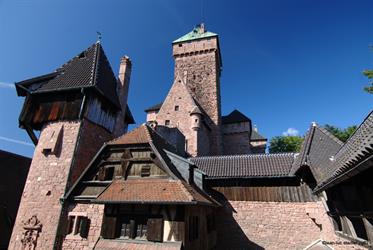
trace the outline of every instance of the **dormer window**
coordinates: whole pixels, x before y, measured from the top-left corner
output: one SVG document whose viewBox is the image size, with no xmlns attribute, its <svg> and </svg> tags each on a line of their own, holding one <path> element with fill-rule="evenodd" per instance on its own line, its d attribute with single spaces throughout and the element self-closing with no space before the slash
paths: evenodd
<svg viewBox="0 0 373 250">
<path fill-rule="evenodd" d="M 83 52 L 79 54 L 78 58 L 82 59 L 86 57 L 86 56 L 85 52 Z"/>
</svg>

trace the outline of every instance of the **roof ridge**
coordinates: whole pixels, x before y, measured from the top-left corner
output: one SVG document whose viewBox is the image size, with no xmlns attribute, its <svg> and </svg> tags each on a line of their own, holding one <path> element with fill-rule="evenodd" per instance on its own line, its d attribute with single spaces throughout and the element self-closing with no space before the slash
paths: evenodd
<svg viewBox="0 0 373 250">
<path fill-rule="evenodd" d="M 90 85 L 93 86 L 96 84 L 97 75 L 98 61 L 100 55 L 99 50 L 98 44 L 99 45 L 101 44 L 99 43 L 95 43 L 96 48 L 95 46 L 93 61 L 91 68 L 91 74 Z"/>
<path fill-rule="evenodd" d="M 138 130 L 142 128 L 145 124 L 143 124 L 139 126 L 134 129 L 119 136 L 113 139 L 106 142 L 106 144 L 111 144 L 121 139 L 122 137 L 130 135 L 136 132 L 138 132 Z"/>
<path fill-rule="evenodd" d="M 96 45 L 96 43 L 93 44 L 84 50 L 80 52 L 75 56 L 73 57 L 69 60 L 63 64 L 59 67 L 55 69 L 56 72 L 60 70 L 66 65 L 70 64 L 77 56 L 78 58 L 80 54 L 87 51 L 92 48 L 92 47 Z"/>
<path fill-rule="evenodd" d="M 357 133 L 364 124 L 370 117 L 371 116 L 373 116 L 373 111 L 372 109 L 369 113 L 359 125 L 354 132 L 346 141 L 340 149 L 336 152 L 335 156 L 337 156 L 342 150 L 343 149 L 348 146 L 348 145 L 352 139 Z"/>
<path fill-rule="evenodd" d="M 285 152 L 283 153 L 271 153 L 265 154 L 267 153 L 261 154 L 247 154 L 229 155 L 220 155 L 206 156 L 202 156 L 192 157 L 188 159 L 192 159 L 215 158 L 225 158 L 250 157 L 254 158 L 255 157 L 269 157 L 276 156 L 291 155 L 295 155 L 298 153 L 292 152 Z"/>
</svg>

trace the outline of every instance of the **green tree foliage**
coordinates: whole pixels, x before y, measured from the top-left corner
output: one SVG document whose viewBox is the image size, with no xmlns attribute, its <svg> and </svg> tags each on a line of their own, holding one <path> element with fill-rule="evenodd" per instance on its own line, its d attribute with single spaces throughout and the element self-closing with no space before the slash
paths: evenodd
<svg viewBox="0 0 373 250">
<path fill-rule="evenodd" d="M 371 94 L 373 94 L 373 70 L 366 70 L 364 71 L 363 72 L 363 73 L 367 78 L 371 80 L 370 84 L 371 86 L 364 87 L 364 90 L 367 92 Z"/>
<path fill-rule="evenodd" d="M 357 127 L 356 125 L 350 126 L 344 129 L 342 129 L 332 125 L 326 124 L 325 127 L 326 131 L 327 130 L 343 142 L 346 142 L 349 137 L 356 131 Z M 372 89 L 373 91 L 373 87 L 372 85 Z"/>
<path fill-rule="evenodd" d="M 295 152 L 299 152 L 303 141 L 304 140 L 302 137 L 298 136 L 276 136 L 271 139 L 269 148 L 269 152 L 272 153 L 276 153 Z"/>
</svg>

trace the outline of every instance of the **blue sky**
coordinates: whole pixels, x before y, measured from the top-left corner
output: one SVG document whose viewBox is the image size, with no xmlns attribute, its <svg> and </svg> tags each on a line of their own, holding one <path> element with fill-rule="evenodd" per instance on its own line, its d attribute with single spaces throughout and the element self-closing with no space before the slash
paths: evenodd
<svg viewBox="0 0 373 250">
<path fill-rule="evenodd" d="M 173 76 L 173 60 L 171 52 L 171 42 L 189 31 L 203 19 L 208 30 L 219 34 L 223 65 L 221 81 L 223 115 L 237 108 L 252 119 L 261 133 L 270 138 L 293 128 L 304 134 L 313 120 L 321 124 L 327 123 L 343 127 L 360 123 L 372 108 L 373 96 L 361 91 L 368 81 L 361 73 L 364 69 L 373 68 L 373 51 L 368 48 L 373 42 L 373 1 L 299 0 L 214 1 L 209 0 L 183 1 L 176 0 L 93 1 L 0 0 L 0 149 L 6 150 L 29 156 L 33 153 L 31 142 L 25 131 L 18 128 L 18 118 L 23 101 L 8 84 L 50 72 L 96 41 L 96 30 L 103 34 L 103 46 L 116 74 L 118 70 L 120 57 L 126 53 L 134 61 L 128 102 L 139 125 L 145 121 L 144 109 L 163 100 L 171 85 Z"/>
</svg>

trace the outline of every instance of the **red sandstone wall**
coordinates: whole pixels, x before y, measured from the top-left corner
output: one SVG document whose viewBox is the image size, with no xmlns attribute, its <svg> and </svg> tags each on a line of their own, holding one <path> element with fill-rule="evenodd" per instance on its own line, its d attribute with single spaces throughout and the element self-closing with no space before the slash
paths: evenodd
<svg viewBox="0 0 373 250">
<path fill-rule="evenodd" d="M 67 250 L 84 250 L 93 249 L 100 236 L 102 222 L 104 211 L 104 205 L 90 204 L 77 204 L 69 207 L 69 212 L 85 213 L 90 221 L 90 226 L 88 235 L 87 239 L 82 238 L 78 235 L 73 236 L 69 235 L 65 236 L 63 242 L 62 249 Z"/>
<path fill-rule="evenodd" d="M 88 120 L 85 119 L 82 124 L 80 136 L 77 150 L 76 154 L 80 156 L 75 159 L 74 167 L 71 173 L 71 178 L 69 182 L 68 188 L 75 183 L 77 179 L 85 169 L 101 147 L 106 142 L 114 138 L 106 129 L 94 124 Z"/>
<path fill-rule="evenodd" d="M 60 200 L 64 193 L 68 175 L 74 154 L 75 145 L 77 141 L 80 126 L 80 122 L 55 122 L 47 125 L 41 132 L 39 142 L 36 147 L 25 186 L 9 246 L 9 249 L 14 249 L 16 250 L 23 249 L 21 240 L 24 232 L 23 223 L 35 214 L 42 224 L 42 230 L 37 241 L 37 245 L 36 249 L 53 249 L 54 241 L 61 209 Z M 63 124 L 62 148 L 60 152 L 56 155 L 44 155 L 42 152 L 43 146 L 47 143 L 48 139 L 46 135 Z"/>
<path fill-rule="evenodd" d="M 330 242 L 337 242 L 338 245 L 329 245 L 335 249 L 365 249 L 337 236 L 321 202 L 290 203 L 282 202 L 263 202 L 241 201 L 230 201 L 224 208 L 219 211 L 217 219 L 218 239 L 217 245 L 219 249 L 299 249 L 303 249 L 316 240 L 321 239 Z"/>
</svg>

